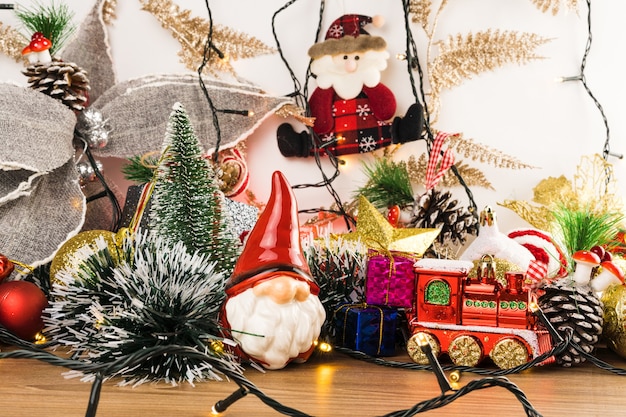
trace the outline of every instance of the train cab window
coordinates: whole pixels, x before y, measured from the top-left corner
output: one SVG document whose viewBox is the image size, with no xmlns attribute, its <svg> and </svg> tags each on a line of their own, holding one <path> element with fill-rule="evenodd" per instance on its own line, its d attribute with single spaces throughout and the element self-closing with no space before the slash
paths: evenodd
<svg viewBox="0 0 626 417">
<path fill-rule="evenodd" d="M 442 280 L 437 280 L 430 281 L 427 285 L 425 292 L 425 302 L 430 304 L 439 305 L 450 305 L 451 291 L 450 287 L 448 283 Z"/>
</svg>

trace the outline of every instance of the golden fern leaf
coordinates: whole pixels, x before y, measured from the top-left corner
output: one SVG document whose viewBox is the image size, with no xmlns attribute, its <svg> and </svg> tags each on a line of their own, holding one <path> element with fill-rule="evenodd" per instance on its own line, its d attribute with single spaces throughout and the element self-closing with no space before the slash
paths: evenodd
<svg viewBox="0 0 626 417">
<path fill-rule="evenodd" d="M 0 51 L 17 62 L 21 62 L 23 58 L 21 52 L 24 46 L 28 45 L 29 40 L 12 27 L 7 25 L 3 26 L 2 22 L 0 22 Z"/>
<path fill-rule="evenodd" d="M 605 160 L 598 154 L 581 157 L 581 161 L 574 176 L 573 187 L 573 191 L 578 198 L 580 208 L 584 208 L 598 214 L 603 214 L 608 212 L 623 211 L 623 201 L 618 195 L 617 186 L 615 179 L 612 165 Z"/>
<path fill-rule="evenodd" d="M 462 161 L 456 161 L 454 165 L 468 187 L 478 186 L 493 190 L 493 186 L 487 179 L 483 172 L 476 168 L 472 168 Z M 412 184 L 425 184 L 425 177 L 428 161 L 424 153 L 417 160 L 414 155 L 410 156 L 406 164 L 410 179 Z M 458 178 L 453 172 L 449 170 L 443 176 L 440 183 L 443 186 L 448 188 L 460 185 Z"/>
<path fill-rule="evenodd" d="M 561 9 L 562 2 L 568 9 L 576 11 L 578 8 L 578 0 L 531 0 L 532 4 L 536 6 L 540 11 L 545 12 L 550 11 L 554 15 L 558 14 Z"/>
<path fill-rule="evenodd" d="M 473 34 L 449 36 L 447 40 L 435 42 L 439 49 L 439 54 L 433 61 L 431 68 L 431 79 L 433 92 L 436 96 L 443 88 L 449 88 L 459 85 L 465 80 L 477 75 L 511 63 L 524 64 L 530 61 L 542 58 L 535 53 L 536 48 L 550 40 L 533 33 L 494 30 L 490 29 Z"/>
<path fill-rule="evenodd" d="M 475 161 L 488 164 L 498 168 L 515 169 L 527 169 L 535 167 L 520 161 L 515 157 L 507 155 L 500 151 L 479 143 L 475 142 L 471 139 L 467 139 L 463 138 L 462 134 L 458 134 L 449 136 L 449 144 L 450 148 L 455 149 L 459 155 L 463 155 L 464 158 L 469 158 Z"/>
<path fill-rule="evenodd" d="M 204 57 L 204 49 L 208 34 L 211 28 L 210 21 L 197 17 L 191 17 L 191 10 L 182 10 L 170 0 L 141 0 L 142 9 L 154 15 L 163 27 L 171 31 L 175 39 L 180 43 L 182 48 L 178 55 L 187 68 L 195 71 L 202 64 Z M 207 63 L 205 70 L 216 75 L 220 72 L 235 73 L 229 61 L 244 58 L 248 58 L 264 54 L 274 53 L 276 51 L 257 39 L 221 25 L 213 25 L 212 44 L 224 55 L 222 59 L 216 52 L 211 54 Z"/>
<path fill-rule="evenodd" d="M 105 24 L 111 24 L 113 20 L 117 19 L 116 12 L 117 4 L 117 0 L 104 0 L 102 7 L 102 17 Z"/>
<path fill-rule="evenodd" d="M 552 213 L 546 206 L 534 206 L 525 201 L 513 200 L 506 200 L 501 203 L 496 203 L 500 206 L 510 209 L 535 228 L 546 231 L 551 231 L 552 225 L 551 225 L 553 217 Z"/>
<path fill-rule="evenodd" d="M 431 12 L 432 2 L 431 0 L 409 0 L 409 13 L 411 17 L 412 22 L 419 24 L 427 33 L 428 21 Z"/>
</svg>

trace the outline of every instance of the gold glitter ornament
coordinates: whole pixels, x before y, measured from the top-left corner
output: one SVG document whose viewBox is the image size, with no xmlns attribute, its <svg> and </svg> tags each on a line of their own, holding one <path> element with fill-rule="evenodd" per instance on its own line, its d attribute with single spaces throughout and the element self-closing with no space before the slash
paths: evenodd
<svg viewBox="0 0 626 417">
<path fill-rule="evenodd" d="M 603 337 L 606 341 L 607 347 L 623 358 L 626 358 L 626 286 L 622 285 L 612 285 L 604 291 L 601 300 L 603 304 Z"/>
<path fill-rule="evenodd" d="M 113 258 L 116 259 L 117 255 L 117 249 L 121 242 L 121 234 L 116 235 L 115 233 L 105 230 L 92 230 L 82 232 L 67 240 L 55 254 L 50 267 L 50 279 L 52 283 L 58 282 L 55 275 L 60 271 L 66 269 L 72 270 L 77 269 L 82 260 L 76 257 L 76 251 L 85 246 L 91 246 L 95 251 L 97 238 L 103 238 Z M 124 228 L 120 231 L 124 234 Z"/>
</svg>

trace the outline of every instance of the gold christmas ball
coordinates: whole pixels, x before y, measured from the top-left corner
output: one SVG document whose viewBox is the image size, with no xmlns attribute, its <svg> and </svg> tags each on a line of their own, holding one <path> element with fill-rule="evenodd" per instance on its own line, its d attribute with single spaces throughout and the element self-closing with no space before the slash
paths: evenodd
<svg viewBox="0 0 626 417">
<path fill-rule="evenodd" d="M 77 250 L 85 246 L 89 246 L 95 249 L 96 240 L 101 237 L 104 239 L 110 252 L 114 258 L 117 256 L 117 250 L 119 238 L 116 234 L 110 231 L 102 230 L 91 230 L 79 233 L 65 242 L 55 254 L 50 267 L 50 279 L 52 284 L 57 283 L 56 274 L 63 269 L 76 269 L 81 261 L 76 255 Z"/>
<path fill-rule="evenodd" d="M 626 359 L 626 286 L 622 285 L 613 285 L 605 290 L 601 298 L 604 308 L 603 335 L 609 348 L 620 356 Z"/>
</svg>

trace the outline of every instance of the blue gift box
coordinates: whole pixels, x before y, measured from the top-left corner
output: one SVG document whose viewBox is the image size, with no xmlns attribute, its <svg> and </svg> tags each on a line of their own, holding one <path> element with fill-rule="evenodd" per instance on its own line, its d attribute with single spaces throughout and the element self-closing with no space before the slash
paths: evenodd
<svg viewBox="0 0 626 417">
<path fill-rule="evenodd" d="M 335 311 L 336 343 L 340 346 L 367 354 L 371 356 L 395 356 L 396 334 L 399 311 L 393 308 L 385 306 L 376 306 L 360 304 L 345 304 L 338 307 Z"/>
</svg>

